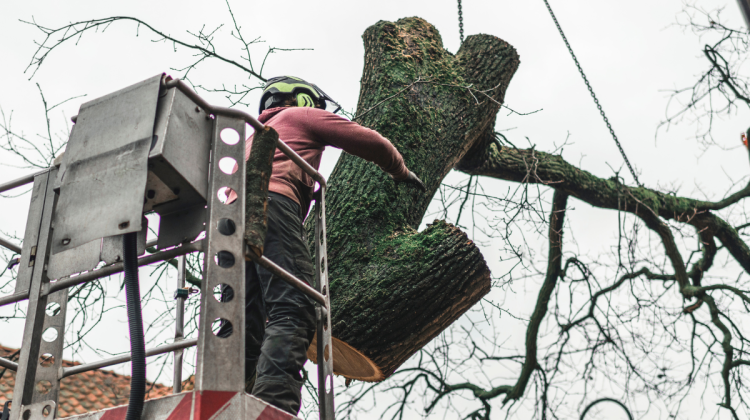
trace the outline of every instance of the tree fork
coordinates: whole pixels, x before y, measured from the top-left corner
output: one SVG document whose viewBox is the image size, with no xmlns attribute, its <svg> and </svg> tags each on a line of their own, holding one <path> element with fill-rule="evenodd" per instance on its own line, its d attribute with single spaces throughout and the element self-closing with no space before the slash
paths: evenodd
<svg viewBox="0 0 750 420">
<path fill-rule="evenodd" d="M 510 45 L 492 35 L 469 36 L 455 56 L 444 50 L 438 30 L 420 18 L 408 18 L 394 22 L 378 22 L 364 32 L 365 56 L 358 110 L 360 123 L 376 130 L 392 141 L 402 154 L 408 167 L 422 178 L 429 191 L 423 194 L 413 186 L 396 184 L 374 164 L 343 154 L 331 175 L 327 195 L 328 251 L 334 343 L 334 371 L 349 378 L 371 381 L 384 380 L 412 355 L 457 319 L 490 290 L 490 272 L 478 248 L 459 228 L 438 220 L 421 232 L 416 231 L 435 192 L 446 175 L 493 123 L 504 97 L 505 91 L 519 63 L 518 55 Z M 308 233 L 312 233 L 313 223 L 307 222 Z M 315 345 L 308 354 L 313 361 Z"/>
</svg>

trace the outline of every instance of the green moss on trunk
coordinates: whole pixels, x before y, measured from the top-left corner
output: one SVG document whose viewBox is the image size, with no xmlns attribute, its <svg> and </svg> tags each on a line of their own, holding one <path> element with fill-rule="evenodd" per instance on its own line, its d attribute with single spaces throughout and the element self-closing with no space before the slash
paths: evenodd
<svg viewBox="0 0 750 420">
<path fill-rule="evenodd" d="M 490 273 L 479 250 L 459 229 L 443 222 L 436 222 L 422 233 L 415 231 L 442 180 L 496 117 L 507 86 L 519 63 L 515 49 L 492 35 L 469 36 L 456 56 L 444 50 L 438 31 L 419 17 L 392 22 L 378 22 L 364 32 L 365 62 L 358 113 L 363 116 L 359 122 L 378 131 L 393 142 L 402 154 L 408 167 L 426 183 L 429 192 L 423 193 L 413 186 L 402 184 L 398 186 L 374 164 L 343 154 L 329 181 L 327 196 L 328 248 L 334 336 L 354 347 L 377 364 L 386 377 L 414 353 L 448 326 L 490 290 Z M 467 85 L 486 91 L 486 95 L 466 90 Z M 308 223 L 311 238 L 313 223 Z"/>
</svg>

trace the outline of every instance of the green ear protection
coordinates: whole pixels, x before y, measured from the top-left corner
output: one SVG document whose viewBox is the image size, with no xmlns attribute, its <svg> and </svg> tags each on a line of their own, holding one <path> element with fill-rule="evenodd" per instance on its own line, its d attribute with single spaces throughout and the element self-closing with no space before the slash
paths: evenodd
<svg viewBox="0 0 750 420">
<path fill-rule="evenodd" d="M 315 107 L 315 103 L 310 95 L 306 93 L 302 92 L 301 92 L 296 95 L 297 105 L 299 107 Z"/>
</svg>

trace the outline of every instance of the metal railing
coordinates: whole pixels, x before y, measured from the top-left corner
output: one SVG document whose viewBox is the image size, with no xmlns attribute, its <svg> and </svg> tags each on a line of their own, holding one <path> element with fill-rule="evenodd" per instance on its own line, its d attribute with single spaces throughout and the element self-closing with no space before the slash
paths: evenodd
<svg viewBox="0 0 750 420">
<path fill-rule="evenodd" d="M 0 245 L 22 256 L 25 251 L 33 254 L 19 270 L 31 270 L 28 288 L 0 298 L 0 307 L 29 299 L 22 350 L 18 363 L 0 357 L 0 367 L 17 372 L 15 394 L 16 408 L 11 414 L 11 420 L 18 420 L 24 410 L 24 419 L 41 411 L 39 404 L 57 405 L 60 380 L 69 376 L 131 361 L 130 353 L 82 365 L 62 368 L 62 340 L 68 288 L 122 272 L 124 263 L 120 262 L 53 281 L 46 277 L 46 264 L 34 263 L 48 259 L 52 211 L 57 198 L 51 185 L 58 168 L 51 168 L 1 184 L 0 193 L 34 182 L 32 206 L 38 206 L 39 221 L 27 220 L 39 225 L 37 241 L 26 248 L 0 238 Z M 212 283 L 216 281 L 210 252 L 227 244 L 225 238 L 213 233 L 214 223 L 223 214 L 216 205 L 215 187 L 219 177 L 227 177 L 217 170 L 219 157 L 230 153 L 242 163 L 237 173 L 245 176 L 244 142 L 239 142 L 239 147 L 228 146 L 217 138 L 222 126 L 233 127 L 242 135 L 245 122 L 258 131 L 266 128 L 252 116 L 239 110 L 210 105 L 179 79 L 162 82 L 165 89 L 177 88 L 208 113 L 216 117 L 212 146 L 212 167 L 209 171 L 209 190 L 213 193 L 208 199 L 209 216 L 206 222 L 204 239 L 140 257 L 137 262 L 139 266 L 177 259 L 178 265 L 177 289 L 185 288 L 186 265 L 185 254 L 201 251 L 206 255 L 201 301 L 201 319 L 198 338 L 184 339 L 184 298 L 176 297 L 175 338 L 173 343 L 146 350 L 147 357 L 174 352 L 174 393 L 181 392 L 183 350 L 198 345 L 198 362 L 196 366 L 196 389 L 235 390 L 237 384 L 225 385 L 212 376 L 222 376 L 220 363 L 216 361 L 226 350 L 214 346 L 207 336 L 212 336 L 209 313 L 213 311 L 225 317 L 232 315 L 221 309 L 213 310 Z M 278 139 L 276 147 L 321 185 L 315 212 L 316 229 L 315 248 L 317 290 L 261 255 L 255 253 L 245 245 L 239 254 L 261 265 L 317 302 L 318 366 L 320 419 L 333 419 L 333 371 L 330 306 L 326 260 L 325 205 L 326 179 L 282 141 Z M 242 267 L 231 273 L 243 275 L 229 282 L 225 274 L 222 283 L 228 283 L 244 294 L 244 264 L 235 264 Z M 57 328 L 60 333 L 55 343 L 41 341 L 41 333 L 48 328 Z M 40 367 L 38 362 L 40 354 L 50 354 L 55 358 L 54 366 Z M 51 303 L 59 303 L 62 316 L 45 315 L 44 309 Z M 231 181 L 237 184 L 238 202 L 244 205 L 244 183 L 235 178 Z M 41 380 L 49 380 L 53 386 L 43 394 L 33 386 Z M 244 319 L 244 305 L 234 309 L 235 319 Z M 234 215 L 243 219 L 237 226 L 244 226 L 244 212 L 234 208 Z M 234 357 L 244 357 L 244 350 L 232 349 Z M 237 229 L 239 236 L 242 241 L 243 229 Z M 150 241 L 147 246 L 153 246 L 156 241 Z M 244 347 L 244 342 L 232 345 Z"/>
</svg>

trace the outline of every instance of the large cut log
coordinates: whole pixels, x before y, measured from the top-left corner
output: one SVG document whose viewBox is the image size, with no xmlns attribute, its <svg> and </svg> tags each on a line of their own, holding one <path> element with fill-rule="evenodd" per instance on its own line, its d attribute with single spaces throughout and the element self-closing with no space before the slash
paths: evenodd
<svg viewBox="0 0 750 420">
<path fill-rule="evenodd" d="M 444 49 L 438 30 L 421 18 L 409 18 L 394 22 L 377 22 L 364 33 L 365 63 L 357 112 L 358 122 L 376 130 L 391 140 L 401 152 L 408 167 L 422 178 L 429 190 L 426 194 L 409 185 L 397 185 L 372 163 L 343 154 L 331 175 L 327 196 L 328 252 L 334 343 L 334 371 L 340 375 L 364 381 L 378 381 L 387 378 L 405 361 L 474 305 L 490 290 L 490 272 L 478 248 L 459 228 L 438 220 L 421 232 L 416 231 L 434 194 L 445 176 L 494 122 L 507 87 L 519 63 L 515 49 L 500 39 L 487 35 L 469 36 L 455 56 Z M 315 346 L 311 345 L 308 357 L 315 362 Z M 314 224 L 310 221 L 306 226 L 311 239 Z"/>
</svg>

